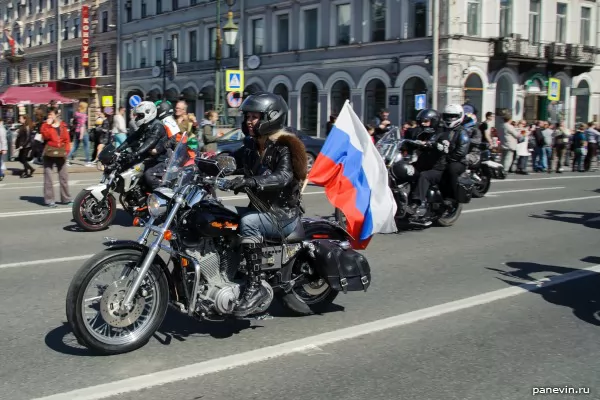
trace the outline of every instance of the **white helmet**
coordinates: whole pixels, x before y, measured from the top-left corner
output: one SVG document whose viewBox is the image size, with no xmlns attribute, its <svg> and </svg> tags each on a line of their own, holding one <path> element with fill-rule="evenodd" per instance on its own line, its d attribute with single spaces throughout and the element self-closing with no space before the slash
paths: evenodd
<svg viewBox="0 0 600 400">
<path fill-rule="evenodd" d="M 156 119 L 157 115 L 157 107 L 153 102 L 149 101 L 143 101 L 135 107 L 135 124 L 138 128 Z"/>
<path fill-rule="evenodd" d="M 464 111 L 462 106 L 457 104 L 449 104 L 445 106 L 442 115 L 442 120 L 445 126 L 450 129 L 454 129 L 461 124 L 464 118 Z"/>
</svg>

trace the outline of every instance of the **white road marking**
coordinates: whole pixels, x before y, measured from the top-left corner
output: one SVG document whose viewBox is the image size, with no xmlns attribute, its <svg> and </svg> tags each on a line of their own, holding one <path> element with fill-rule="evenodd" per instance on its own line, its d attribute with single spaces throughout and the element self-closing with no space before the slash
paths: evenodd
<svg viewBox="0 0 600 400">
<path fill-rule="evenodd" d="M 545 188 L 539 188 L 523 189 L 515 190 L 497 191 L 489 192 L 486 196 L 491 195 L 489 194 L 494 195 L 511 193 L 528 192 L 540 191 L 551 190 L 564 189 L 567 187 L 547 187 Z"/>
<path fill-rule="evenodd" d="M 583 278 L 600 272 L 600 264 L 591 267 L 552 277 L 547 280 L 531 282 L 517 286 L 501 289 L 427 308 L 333 331 L 251 351 L 219 358 L 144 375 L 84 388 L 40 398 L 33 400 L 96 400 L 166 384 L 206 375 L 268 360 L 273 358 L 314 350 L 323 346 L 368 335 L 382 331 L 407 325 L 459 311 L 506 299 L 573 280 Z"/>
<path fill-rule="evenodd" d="M 8 187 L 2 188 L 2 191 L 13 190 L 20 190 L 37 189 L 41 189 L 44 187 L 42 186 L 22 186 L 18 187 Z M 89 186 L 94 184 L 92 183 L 84 183 L 80 181 L 76 181 L 78 182 L 69 182 L 69 186 L 71 187 L 80 186 Z M 60 183 L 54 183 L 53 186 L 58 188 L 59 184 Z M 98 181 L 95 182 L 98 183 Z"/>
<path fill-rule="evenodd" d="M 66 257 L 50 259 L 19 262 L 3 264 L 0 264 L 0 269 L 12 268 L 28 266 L 44 264 L 48 264 L 55 263 L 77 261 L 82 260 L 86 260 L 93 256 L 93 254 L 88 254 L 90 255 L 85 255 Z"/>
<path fill-rule="evenodd" d="M 600 195 L 595 196 L 591 196 L 574 198 L 568 198 L 553 200 L 524 203 L 507 205 L 482 208 L 471 209 L 462 211 L 462 214 L 469 213 L 473 213 L 487 211 L 493 211 L 503 209 L 518 208 L 536 205 L 550 204 L 555 203 L 574 201 L 579 201 L 593 199 L 600 199 Z"/>
<path fill-rule="evenodd" d="M 499 180 L 493 179 L 491 183 L 514 182 L 525 182 L 529 181 L 552 180 L 575 179 L 596 178 L 600 178 L 600 175 L 589 175 L 574 175 L 549 177 L 539 178 L 508 178 L 503 180 Z"/>
<path fill-rule="evenodd" d="M 16 182 L 6 183 L 0 184 L 0 188 L 11 189 L 17 189 L 33 187 L 38 188 L 43 188 L 43 181 L 26 181 L 24 182 Z M 100 182 L 100 178 L 97 179 L 89 180 L 82 179 L 78 180 L 73 180 L 69 181 L 69 185 L 89 183 L 91 184 Z M 32 185 L 38 185 L 36 186 L 30 186 Z"/>
</svg>

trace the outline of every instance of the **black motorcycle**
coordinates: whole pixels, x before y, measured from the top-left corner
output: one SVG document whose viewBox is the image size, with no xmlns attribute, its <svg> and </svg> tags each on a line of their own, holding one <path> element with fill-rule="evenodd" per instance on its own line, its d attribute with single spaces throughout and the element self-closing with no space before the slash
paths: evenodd
<svg viewBox="0 0 600 400">
<path fill-rule="evenodd" d="M 401 139 L 399 129 L 394 127 L 375 145 L 388 168 L 388 180 L 397 204 L 396 221 L 397 226 L 428 226 L 434 223 L 440 226 L 452 226 L 459 218 L 463 208 L 462 204 L 471 202 L 473 182 L 466 173 L 459 177 L 458 199 L 452 198 L 452 192 L 445 182 L 440 185 L 432 185 L 427 194 L 428 209 L 423 218 L 417 219 L 409 211 L 409 196 L 416 182 L 416 171 L 412 164 L 417 160 L 420 152 L 426 150 L 427 144 L 417 140 Z M 344 226 L 346 219 L 341 210 L 336 208 L 334 218 Z"/>
<path fill-rule="evenodd" d="M 66 298 L 67 319 L 78 341 L 93 351 L 102 354 L 119 354 L 135 350 L 145 345 L 162 323 L 169 305 L 181 312 L 200 320 L 221 321 L 231 318 L 255 318 L 265 312 L 274 298 L 279 299 L 286 308 L 299 315 L 323 312 L 341 292 L 367 290 L 371 281 L 370 267 L 364 256 L 351 248 L 349 234 L 336 223 L 318 219 L 303 218 L 294 231 L 286 237 L 267 238 L 262 251 L 263 285 L 270 294 L 268 301 L 259 305 L 246 317 L 232 316 L 246 285 L 245 261 L 242 256 L 238 229 L 240 217 L 235 207 L 224 205 L 216 195 L 216 188 L 227 189 L 228 181 L 221 177 L 235 171 L 235 161 L 231 156 L 212 159 L 197 158 L 188 166 L 186 146 L 183 139 L 171 157 L 161 185 L 148 197 L 148 210 L 151 217 L 138 241 L 110 239 L 106 244 L 108 248 L 89 259 L 74 276 Z M 248 192 L 251 202 L 262 212 L 271 212 L 260 200 Z M 162 250 L 169 255 L 164 259 L 157 254 Z"/>
<path fill-rule="evenodd" d="M 482 198 L 489 190 L 492 179 L 506 179 L 506 173 L 502 165 L 496 161 L 496 155 L 491 153 L 489 144 L 485 143 L 481 143 L 479 147 L 481 151 L 479 161 L 468 167 L 467 171 L 474 182 L 473 190 L 472 194 L 474 198 Z"/>
</svg>

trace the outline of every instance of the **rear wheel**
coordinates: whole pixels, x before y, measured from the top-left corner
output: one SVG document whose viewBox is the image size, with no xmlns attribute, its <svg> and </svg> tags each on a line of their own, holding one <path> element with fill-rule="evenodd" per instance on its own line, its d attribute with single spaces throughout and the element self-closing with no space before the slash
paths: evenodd
<svg viewBox="0 0 600 400">
<path fill-rule="evenodd" d="M 336 222 L 338 222 L 342 228 L 347 229 L 347 220 L 344 213 L 343 213 L 341 209 L 337 208 L 336 207 L 334 215 Z"/>
<path fill-rule="evenodd" d="M 475 184 L 473 188 L 472 195 L 475 198 L 481 198 L 485 196 L 485 195 L 488 191 L 491 185 L 491 174 L 487 173 L 482 173 L 480 176 L 481 181 Z"/>
<path fill-rule="evenodd" d="M 462 211 L 463 206 L 460 202 L 450 210 L 445 212 L 444 215 L 437 220 L 437 224 L 443 227 L 448 227 L 454 225 L 459 218 Z"/>
</svg>

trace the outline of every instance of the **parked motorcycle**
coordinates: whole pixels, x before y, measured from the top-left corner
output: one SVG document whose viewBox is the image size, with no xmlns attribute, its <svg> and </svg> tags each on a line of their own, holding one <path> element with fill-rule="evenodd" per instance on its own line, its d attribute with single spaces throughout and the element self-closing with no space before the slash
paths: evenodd
<svg viewBox="0 0 600 400">
<path fill-rule="evenodd" d="M 233 313 L 246 283 L 246 273 L 238 233 L 240 218 L 235 207 L 225 205 L 217 198 L 215 189 L 228 189 L 228 180 L 222 177 L 236 170 L 235 159 L 225 156 L 214 159 L 196 158 L 195 163 L 185 166 L 187 153 L 182 139 L 170 159 L 161 185 L 148 198 L 149 221 L 138 241 L 110 239 L 105 244 L 108 248 L 89 259 L 74 276 L 68 291 L 66 301 L 67 318 L 77 340 L 94 352 L 107 355 L 125 353 L 144 346 L 162 323 L 169 305 L 181 312 L 199 320 L 221 321 L 231 318 L 255 318 L 265 312 L 275 297 L 287 308 L 300 316 L 324 311 L 340 292 L 367 290 L 371 281 L 370 267 L 364 256 L 351 248 L 349 234 L 336 223 L 320 219 L 303 218 L 297 228 L 285 238 L 266 238 L 262 252 L 263 284 L 270 294 L 270 300 L 251 311 L 253 316 L 235 317 Z M 252 193 L 248 192 L 251 202 L 260 210 L 269 211 Z M 161 250 L 167 253 L 166 262 L 158 255 Z"/>
<path fill-rule="evenodd" d="M 125 211 L 133 217 L 147 218 L 146 203 L 149 189 L 143 180 L 144 168 L 143 162 L 133 164 L 128 161 L 127 153 L 117 153 L 114 144 L 107 144 L 98 156 L 100 170 L 103 167 L 103 175 L 99 184 L 88 187 L 82 190 L 74 199 L 72 211 L 73 218 L 79 227 L 86 231 L 99 231 L 108 227 L 116 217 L 117 207 L 115 195 L 119 195 L 119 201 Z"/>
<path fill-rule="evenodd" d="M 480 146 L 481 151 L 479 163 L 469 166 L 468 171 L 469 174 L 474 183 L 472 194 L 474 198 L 482 198 L 489 190 L 492 179 L 506 179 L 506 173 L 502 164 L 497 163 L 490 150 L 490 146 L 486 143 L 482 143 Z"/>
<path fill-rule="evenodd" d="M 375 145 L 388 169 L 389 185 L 392 190 L 397 204 L 396 221 L 397 225 L 407 225 L 428 226 L 434 223 L 441 226 L 451 226 L 459 219 L 464 203 L 471 202 L 473 182 L 466 173 L 459 177 L 458 199 L 453 199 L 450 194 L 450 187 L 443 181 L 441 185 L 434 185 L 430 187 L 427 195 L 428 209 L 424 217 L 419 220 L 413 217 L 408 210 L 409 206 L 409 197 L 412 187 L 416 182 L 415 169 L 412 164 L 418 159 L 420 151 L 426 150 L 427 145 L 420 141 L 405 139 L 401 139 L 399 128 L 393 128 Z M 335 220 L 344 226 L 346 219 L 341 209 L 335 209 Z"/>
</svg>

